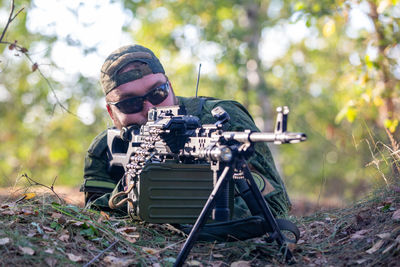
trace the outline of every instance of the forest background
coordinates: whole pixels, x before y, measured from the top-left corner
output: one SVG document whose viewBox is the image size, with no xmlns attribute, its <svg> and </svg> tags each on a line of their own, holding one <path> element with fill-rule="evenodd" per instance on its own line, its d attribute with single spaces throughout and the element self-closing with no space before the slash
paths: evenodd
<svg viewBox="0 0 400 267">
<path fill-rule="evenodd" d="M 292 198 L 304 197 L 316 202 L 324 200 L 342 204 L 359 199 L 374 188 L 390 183 L 398 177 L 398 140 L 400 60 L 400 6 L 397 0 L 344 1 L 340 0 L 304 1 L 270 0 L 246 1 L 231 0 L 207 1 L 156 0 L 48 1 L 41 0 L 25 1 L 0 0 L 0 28 L 4 34 L 0 39 L 0 187 L 25 184 L 24 173 L 41 183 L 50 185 L 57 176 L 56 185 L 78 186 L 82 183 L 84 155 L 94 136 L 112 124 L 105 109 L 104 97 L 98 79 L 101 66 L 106 56 L 120 46 L 133 43 L 143 44 L 153 50 L 162 62 L 178 96 L 194 96 L 198 69 L 202 63 L 199 94 L 238 101 L 247 107 L 261 130 L 270 131 L 274 129 L 275 107 L 287 104 L 291 110 L 288 130 L 307 133 L 308 141 L 300 144 L 275 146 L 271 145 L 277 165 Z"/>
</svg>

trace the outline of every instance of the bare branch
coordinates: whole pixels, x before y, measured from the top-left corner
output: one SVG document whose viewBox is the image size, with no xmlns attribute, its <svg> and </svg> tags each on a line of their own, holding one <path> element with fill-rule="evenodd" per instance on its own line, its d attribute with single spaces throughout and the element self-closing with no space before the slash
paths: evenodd
<svg viewBox="0 0 400 267">
<path fill-rule="evenodd" d="M 11 0 L 11 9 L 8 20 L 0 38 L 0 44 L 5 44 L 10 45 L 10 49 L 15 49 L 19 52 L 23 53 L 28 59 L 32 64 L 32 66 L 35 66 L 35 70 L 39 70 L 38 71 L 49 87 L 52 93 L 55 98 L 57 103 L 63 110 L 72 115 L 77 116 L 77 115 L 72 112 L 68 110 L 68 108 L 63 105 L 57 96 L 57 95 L 54 88 L 50 82 L 45 76 L 41 70 L 38 66 L 38 64 L 32 60 L 28 54 L 28 49 L 22 46 L 17 44 L 17 41 L 13 42 L 3 41 L 5 35 L 8 28 L 10 24 L 18 15 L 20 13 L 25 9 L 23 8 L 22 8 L 14 15 L 13 16 L 15 8 L 14 0 Z"/>
<path fill-rule="evenodd" d="M 48 79 L 43 73 L 40 68 L 41 67 L 37 67 L 37 69 L 36 69 L 42 77 L 45 80 L 51 91 L 56 100 L 57 103 L 63 110 L 72 115 L 77 116 L 76 114 L 72 112 L 66 107 L 62 104 L 57 95 L 54 88 L 51 83 Z M 32 64 L 35 64 L 35 62 L 31 59 L 27 53 L 24 53 L 24 54 Z"/>
<path fill-rule="evenodd" d="M 13 18 L 12 18 L 14 11 L 15 6 L 14 4 L 14 0 L 12 0 L 11 3 L 11 9 L 9 17 L 5 27 L 0 37 L 0 42 L 2 41 L 4 37 L 9 25 L 12 21 Z"/>
<path fill-rule="evenodd" d="M 17 12 L 12 18 L 11 21 L 13 21 L 19 14 L 20 13 L 25 9 L 23 8 L 22 8 L 18 11 Z"/>
<path fill-rule="evenodd" d="M 45 185 L 36 181 L 30 177 L 25 173 L 21 175 L 23 176 L 22 177 L 26 178 L 30 185 L 33 186 L 41 186 L 46 188 L 53 192 L 56 197 L 57 197 L 60 202 L 60 203 L 64 203 L 65 201 L 61 198 L 59 196 L 54 190 L 54 184 L 57 177 L 57 176 L 55 177 L 51 186 L 51 187 Z"/>
<path fill-rule="evenodd" d="M 14 0 L 12 0 L 11 3 L 11 8 L 8 20 L 7 21 L 6 25 L 0 37 L 0 41 L 1 43 L 3 39 L 11 22 L 17 17 L 19 13 L 23 11 L 24 8 L 22 8 L 13 16 L 14 11 L 15 7 Z"/>
</svg>

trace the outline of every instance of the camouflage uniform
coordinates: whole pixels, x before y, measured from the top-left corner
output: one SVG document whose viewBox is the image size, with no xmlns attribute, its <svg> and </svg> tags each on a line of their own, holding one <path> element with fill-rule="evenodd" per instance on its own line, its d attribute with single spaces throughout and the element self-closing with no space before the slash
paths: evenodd
<svg viewBox="0 0 400 267">
<path fill-rule="evenodd" d="M 108 204 L 109 196 L 123 189 L 119 182 L 120 175 L 112 174 L 108 173 L 107 142 L 107 131 L 104 131 L 96 137 L 89 148 L 85 159 L 84 180 L 81 191 L 85 192 L 85 200 L 87 204 L 91 204 L 100 209 L 105 210 L 109 210 Z M 249 164 L 255 179 L 262 193 L 269 204 L 274 215 L 287 213 L 290 207 L 290 202 L 283 183 L 277 171 L 270 151 L 266 143 L 257 143 L 255 146 L 256 152 L 249 161 Z M 179 105 L 185 105 L 188 115 L 194 115 L 199 117 L 202 124 L 208 124 L 216 122 L 211 114 L 211 110 L 216 106 L 220 106 L 226 110 L 232 119 L 224 125 L 224 130 L 233 131 L 243 131 L 247 129 L 254 131 L 259 131 L 247 110 L 240 104 L 234 101 L 213 99 L 195 98 L 188 98 L 178 97 Z M 246 217 L 251 215 L 246 205 L 240 197 L 235 197 L 234 218 Z M 126 207 L 120 211 L 126 212 Z"/>
</svg>

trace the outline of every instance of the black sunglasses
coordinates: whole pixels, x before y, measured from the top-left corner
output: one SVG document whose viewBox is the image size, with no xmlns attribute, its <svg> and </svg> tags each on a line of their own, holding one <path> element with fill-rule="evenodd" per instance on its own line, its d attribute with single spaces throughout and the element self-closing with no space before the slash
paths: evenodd
<svg viewBox="0 0 400 267">
<path fill-rule="evenodd" d="M 116 106 L 122 113 L 127 114 L 131 114 L 140 112 L 143 108 L 143 104 L 145 100 L 149 101 L 153 105 L 157 105 L 161 103 L 168 97 L 170 89 L 168 81 L 167 82 L 153 89 L 147 93 L 143 96 L 136 96 L 132 97 L 116 102 L 108 102 L 108 104 Z"/>
</svg>

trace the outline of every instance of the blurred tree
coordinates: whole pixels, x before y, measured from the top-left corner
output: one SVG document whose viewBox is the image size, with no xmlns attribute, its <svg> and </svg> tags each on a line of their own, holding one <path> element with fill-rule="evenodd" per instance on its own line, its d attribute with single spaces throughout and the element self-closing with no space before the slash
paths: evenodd
<svg viewBox="0 0 400 267">
<path fill-rule="evenodd" d="M 307 132 L 309 139 L 305 144 L 276 147 L 280 152 L 276 159 L 292 195 L 296 193 L 317 196 L 321 193 L 346 199 L 358 197 L 361 191 L 380 181 L 369 177 L 377 177 L 376 169 L 364 166 L 383 151 L 377 140 L 386 140 L 384 126 L 396 134 L 400 69 L 399 64 L 399 4 L 393 0 L 359 1 L 325 0 L 321 1 L 301 0 L 214 1 L 149 0 L 121 1 L 131 20 L 121 30 L 129 33 L 133 40 L 154 50 L 163 63 L 177 94 L 192 97 L 195 93 L 198 65 L 202 63 L 199 95 L 238 100 L 248 107 L 260 129 L 272 130 L 275 117 L 273 107 L 288 104 L 292 111 L 289 121 L 290 130 Z M 52 54 L 55 44 L 62 39 L 67 45 L 89 53 L 96 50 L 100 44 L 85 48 L 78 40 L 59 36 L 54 32 L 31 32 L 27 26 L 27 15 L 38 7 L 36 1 L 19 1 L 25 7 L 8 29 L 3 41 L 14 42 L 28 49 L 27 55 L 32 57 L 38 51 L 45 51 L 31 61 L 23 59 L 24 53 L 9 49 L 9 45 L 0 45 L 0 125 L 0 175 L 7 179 L 0 180 L 1 185 L 10 184 L 22 172 L 29 172 L 30 176 L 50 181 L 57 175 L 60 182 L 77 185 L 81 180 L 84 153 L 94 136 L 110 124 L 103 106 L 102 94 L 97 81 L 82 74 L 71 75 L 66 81 L 64 72 L 54 61 Z M 79 19 L 82 3 L 67 4 L 71 14 Z M 8 17 L 10 1 L 0 0 L 2 17 Z M 376 160 L 380 170 L 387 177 L 391 166 L 384 161 Z M 88 122 L 76 115 L 79 111 L 94 115 Z M 40 68 L 32 72 L 34 63 Z M 364 21 L 364 25 L 355 24 L 359 20 Z"/>
<path fill-rule="evenodd" d="M 101 98 L 101 90 L 93 90 L 95 81 L 78 75 L 73 81 L 63 82 L 58 81 L 52 77 L 58 70 L 51 57 L 51 45 L 57 40 L 57 36 L 52 36 L 30 33 L 27 28 L 27 12 L 34 7 L 30 6 L 30 1 L 18 1 L 11 16 L 16 18 L 7 24 L 7 19 L 15 2 L 2 0 L 0 11 L 2 15 L 2 37 L 0 41 L 0 115 L 0 177 L 0 186 L 9 186 L 15 183 L 18 177 L 25 172 L 43 182 L 50 182 L 57 176 L 57 184 L 77 185 L 81 182 L 84 154 L 93 137 L 104 127 L 105 121 L 104 110 L 96 106 L 93 111 L 98 124 L 90 126 L 84 124 L 76 115 L 79 107 L 86 97 Z M 45 52 L 38 55 L 38 47 L 44 47 Z M 39 59 L 34 63 L 33 58 Z M 25 9 L 18 13 L 21 8 Z"/>
<path fill-rule="evenodd" d="M 194 95 L 196 65 L 202 61 L 211 61 L 202 77 L 200 90 L 203 94 L 224 98 L 233 98 L 245 104 L 254 116 L 261 129 L 271 131 L 273 119 L 271 106 L 289 104 L 292 110 L 289 127 L 308 133 L 310 138 L 307 143 L 296 146 L 282 146 L 283 153 L 277 157 L 290 189 L 303 193 L 317 195 L 322 191 L 327 194 L 352 199 L 378 181 L 364 178 L 374 176 L 375 169 L 364 167 L 371 159 L 370 152 L 379 153 L 379 147 L 367 145 L 367 141 L 386 140 L 383 126 L 389 127 L 393 132 L 397 123 L 393 102 L 397 97 L 396 91 L 399 62 L 387 57 L 399 48 L 393 34 L 398 34 L 398 3 L 389 1 L 366 2 L 362 1 L 349 2 L 340 0 L 310 1 L 221 1 L 205 3 L 201 1 L 125 1 L 125 7 L 132 11 L 134 21 L 140 21 L 127 28 L 136 42 L 146 44 L 159 53 L 166 66 L 168 74 L 172 76 L 179 94 Z M 353 25 L 359 18 L 372 25 L 361 27 Z M 280 51 L 269 45 L 269 41 L 281 44 Z M 376 16 L 378 8 L 383 15 Z M 378 47 L 378 55 L 373 51 Z M 331 185 L 328 191 L 322 190 Z M 385 113 L 381 110 L 392 110 Z"/>
</svg>

